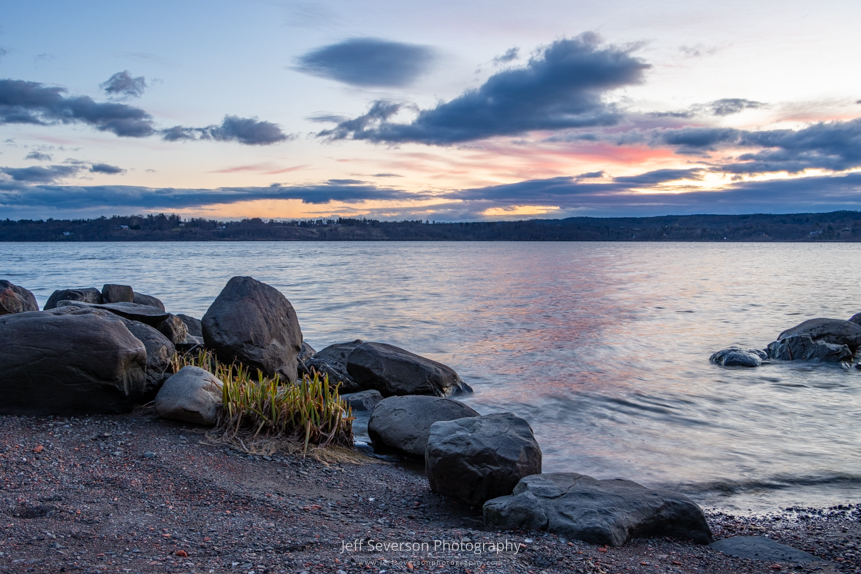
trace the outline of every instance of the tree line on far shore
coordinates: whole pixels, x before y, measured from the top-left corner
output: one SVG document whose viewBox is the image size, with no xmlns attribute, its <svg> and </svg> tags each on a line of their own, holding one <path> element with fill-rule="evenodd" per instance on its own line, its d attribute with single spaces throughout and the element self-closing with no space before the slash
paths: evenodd
<svg viewBox="0 0 861 574">
<path fill-rule="evenodd" d="M 358 218 L 303 220 L 265 220 L 256 218 L 233 221 L 221 221 L 199 218 L 183 219 L 176 215 L 118 216 L 76 220 L 0 220 L 0 241 L 247 241 L 252 240 L 296 241 L 542 241 L 689 241 L 710 242 L 729 241 L 786 242 L 861 241 L 861 211 L 840 211 L 828 213 L 728 215 L 699 215 L 611 218 L 585 217 L 487 222 L 435 222 L 423 220 L 386 221 Z"/>
</svg>

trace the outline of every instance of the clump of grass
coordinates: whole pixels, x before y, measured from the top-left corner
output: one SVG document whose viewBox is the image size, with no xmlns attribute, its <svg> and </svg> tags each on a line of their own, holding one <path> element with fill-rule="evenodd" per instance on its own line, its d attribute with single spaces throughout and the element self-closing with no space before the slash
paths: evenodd
<svg viewBox="0 0 861 574">
<path fill-rule="evenodd" d="M 291 439 L 303 443 L 303 454 L 307 454 L 309 445 L 324 447 L 330 446 L 353 447 L 352 412 L 340 397 L 337 386 L 330 388 L 327 376 L 322 379 L 316 371 L 312 376 L 305 375 L 295 383 L 282 383 L 279 376 L 265 377 L 258 369 L 255 379 L 246 367 L 238 364 L 227 365 L 218 361 L 210 351 L 201 351 L 196 355 L 174 356 L 172 362 L 174 373 L 188 365 L 200 367 L 210 372 L 224 383 L 222 389 L 222 405 L 219 411 L 215 431 L 222 434 L 221 439 L 231 442 L 239 442 L 245 451 L 250 451 L 245 443 L 261 440 L 274 443 L 281 439 Z"/>
</svg>

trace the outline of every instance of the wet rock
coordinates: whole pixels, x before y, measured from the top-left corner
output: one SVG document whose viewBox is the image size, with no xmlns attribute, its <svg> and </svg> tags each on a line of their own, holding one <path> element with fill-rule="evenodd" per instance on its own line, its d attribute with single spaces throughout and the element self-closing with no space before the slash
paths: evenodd
<svg viewBox="0 0 861 574">
<path fill-rule="evenodd" d="M 17 286 L 6 280 L 0 280 L 0 315 L 13 314 L 31 311 L 39 311 L 39 307 L 33 294 L 27 289 Z"/>
<path fill-rule="evenodd" d="M 177 314 L 176 316 L 180 318 L 186 326 L 188 331 L 188 334 L 193 336 L 203 338 L 202 325 L 200 320 L 190 316 L 183 314 Z"/>
<path fill-rule="evenodd" d="M 519 529 L 543 530 L 596 544 L 620 546 L 632 538 L 671 537 L 686 539 L 705 545 L 712 541 L 711 533 L 701 509 L 686 496 L 671 491 L 650 489 L 629 480 L 600 480 L 574 473 L 552 473 L 527 476 L 518 483 L 512 494 L 487 501 L 483 508 L 485 527 L 504 530 Z"/>
<path fill-rule="evenodd" d="M 218 407 L 222 404 L 222 382 L 206 370 L 193 366 L 186 366 L 167 380 L 157 394 L 155 401 L 155 409 L 161 417 L 186 422 L 208 426 L 214 426 L 217 418 Z"/>
<path fill-rule="evenodd" d="M 510 413 L 501 413 L 482 416 L 465 418 L 432 424 L 429 433 L 425 458 L 427 476 L 432 490 L 446 496 L 452 497 L 477 507 L 490 499 L 509 494 L 523 477 L 541 472 L 542 454 L 528 422 Z"/>
<path fill-rule="evenodd" d="M 70 306 L 85 308 L 101 309 L 117 315 L 121 317 L 146 324 L 156 328 L 167 319 L 169 314 L 157 308 L 146 305 L 141 305 L 133 303 L 96 304 L 77 301 L 64 300 L 59 302 L 57 307 Z"/>
<path fill-rule="evenodd" d="M 383 399 L 382 395 L 377 391 L 371 390 L 341 395 L 341 397 L 354 412 L 358 411 L 371 413 L 374 409 Z"/>
<path fill-rule="evenodd" d="M 133 303 L 141 305 L 146 305 L 150 306 L 155 307 L 164 311 L 165 307 L 162 301 L 156 297 L 139 293 L 134 293 Z"/>
<path fill-rule="evenodd" d="M 793 335 L 768 344 L 768 354 L 770 358 L 778 360 L 791 361 L 838 362 L 851 361 L 853 354 L 848 345 L 839 345 L 821 341 L 814 341 L 809 335 Z"/>
<path fill-rule="evenodd" d="M 166 320 L 158 326 L 158 331 L 170 340 L 175 345 L 185 343 L 188 335 L 188 329 L 182 319 L 175 315 L 169 314 Z"/>
<path fill-rule="evenodd" d="M 278 373 L 289 381 L 297 380 L 298 358 L 302 343 L 302 334 L 295 311 L 284 295 L 272 287 L 249 277 L 234 277 L 227 284 L 202 319 L 203 334 L 206 346 L 214 350 L 220 360 L 226 363 L 238 361 L 253 369 L 260 369 L 267 377 Z"/>
<path fill-rule="evenodd" d="M 331 345 L 323 349 L 304 361 L 303 372 L 310 375 L 315 371 L 322 376 L 327 376 L 331 386 L 338 384 L 341 393 L 354 393 L 363 390 L 346 370 L 347 358 L 354 349 L 363 343 L 360 339 L 355 341 Z"/>
<path fill-rule="evenodd" d="M 424 460 L 431 424 L 441 421 L 449 421 L 469 417 L 476 417 L 480 414 L 465 404 L 450 399 L 427 396 L 394 396 L 384 399 L 374 408 L 369 421 L 368 432 L 376 451 L 392 451 L 406 456 Z"/>
<path fill-rule="evenodd" d="M 172 342 L 156 329 L 140 322 L 120 318 L 132 334 L 143 343 L 146 349 L 146 377 L 147 383 L 143 393 L 145 398 L 151 399 L 161 386 L 170 373 L 170 363 L 176 349 Z"/>
<path fill-rule="evenodd" d="M 454 370 L 447 366 L 392 345 L 368 342 L 358 346 L 347 356 L 347 370 L 360 388 L 377 390 L 385 397 L 397 395 L 432 395 L 444 397 L 453 392 L 471 392 L 471 388 L 463 382 Z"/>
<path fill-rule="evenodd" d="M 826 562 L 816 556 L 789 546 L 782 544 L 763 536 L 736 536 L 717 541 L 711 544 L 712 548 L 730 556 L 742 558 L 772 562 L 797 563 Z"/>
<path fill-rule="evenodd" d="M 147 389 L 146 350 L 144 344 L 134 336 L 120 319 L 109 313 L 75 309 L 57 310 L 47 312 L 27 312 L 0 317 L 0 395 L 0 414 L 55 415 L 128 412 Z"/>
<path fill-rule="evenodd" d="M 729 347 L 713 354 L 709 360 L 713 363 L 728 367 L 757 367 L 761 365 L 763 361 L 768 359 L 768 355 L 764 351 L 752 349 L 744 349 L 737 347 Z"/>
<path fill-rule="evenodd" d="M 848 321 L 837 319 L 818 318 L 808 320 L 782 332 L 777 338 L 777 342 L 795 336 L 809 336 L 814 342 L 838 345 L 846 345 L 853 354 L 861 347 L 861 325 Z"/>
<path fill-rule="evenodd" d="M 97 288 L 82 288 L 80 289 L 67 289 L 54 291 L 46 303 L 43 309 L 48 310 L 56 308 L 60 301 L 78 301 L 88 303 L 93 303 L 97 304 L 102 302 L 101 293 Z"/>
<path fill-rule="evenodd" d="M 105 284 L 102 289 L 101 293 L 102 299 L 102 303 L 130 303 L 134 302 L 134 292 L 131 286 L 110 284 Z"/>
</svg>

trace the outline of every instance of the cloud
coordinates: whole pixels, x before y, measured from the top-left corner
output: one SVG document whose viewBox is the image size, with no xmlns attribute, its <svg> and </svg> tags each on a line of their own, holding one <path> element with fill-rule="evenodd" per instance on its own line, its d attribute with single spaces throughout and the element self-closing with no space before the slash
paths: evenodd
<svg viewBox="0 0 861 574">
<path fill-rule="evenodd" d="M 409 85 L 430 68 L 436 58 L 435 51 L 430 47 L 371 38 L 354 38 L 335 44 L 318 48 L 298 58 L 297 69 L 303 72 L 356 86 L 367 87 L 401 87 Z"/>
<path fill-rule="evenodd" d="M 519 48 L 515 47 L 509 49 L 503 54 L 499 56 L 493 58 L 493 62 L 495 65 L 499 65 L 511 62 L 519 58 Z"/>
<path fill-rule="evenodd" d="M 38 151 L 32 151 L 25 156 L 26 159 L 41 161 L 51 161 L 52 157 L 50 154 L 43 153 Z"/>
<path fill-rule="evenodd" d="M 81 166 L 73 165 L 53 165 L 47 167 L 35 166 L 24 168 L 0 168 L 0 173 L 3 173 L 11 177 L 13 181 L 28 183 L 52 183 L 61 179 L 75 175 L 81 170 Z"/>
<path fill-rule="evenodd" d="M 248 145 L 269 145 L 294 138 L 295 136 L 285 134 L 277 124 L 252 118 L 241 118 L 237 116 L 226 115 L 220 125 L 213 125 L 202 128 L 177 126 L 161 131 L 163 139 L 167 141 L 198 140 L 232 141 Z"/>
<path fill-rule="evenodd" d="M 119 103 L 98 103 L 86 96 L 66 97 L 64 88 L 54 87 L 46 87 L 36 82 L 4 79 L 0 81 L 0 125 L 15 123 L 46 125 L 61 123 L 83 123 L 101 131 L 107 131 L 122 137 L 146 137 L 155 133 L 151 116 L 142 109 Z"/>
<path fill-rule="evenodd" d="M 8 50 L 4 48 L 0 47 L 0 59 L 2 59 L 8 54 Z"/>
<path fill-rule="evenodd" d="M 740 98 L 726 98 L 712 101 L 706 106 L 711 109 L 711 113 L 716 116 L 724 116 L 736 114 L 747 109 L 757 109 L 767 106 L 764 103 Z"/>
<path fill-rule="evenodd" d="M 701 168 L 694 168 L 692 169 L 665 169 L 657 170 L 634 176 L 619 177 L 613 178 L 613 182 L 627 184 L 633 186 L 651 185 L 684 179 L 701 180 L 705 170 Z"/>
<path fill-rule="evenodd" d="M 644 71 L 651 66 L 630 54 L 632 49 L 612 46 L 600 47 L 598 35 L 587 33 L 576 38 L 559 40 L 545 48 L 524 67 L 501 71 L 491 76 L 484 84 L 432 109 L 419 111 L 417 119 L 410 123 L 393 123 L 389 120 L 404 106 L 381 100 L 374 102 L 368 113 L 355 119 L 342 121 L 333 129 L 321 131 L 317 136 L 330 139 L 351 139 L 390 143 L 413 142 L 436 145 L 446 145 L 474 141 L 496 136 L 524 134 L 528 131 L 615 125 L 622 116 L 617 107 L 605 101 L 604 95 L 615 89 L 642 83 Z"/>
<path fill-rule="evenodd" d="M 141 97 L 147 87 L 144 76 L 133 78 L 128 70 L 113 74 L 106 82 L 100 84 L 100 86 L 107 94 L 128 97 Z"/>
<path fill-rule="evenodd" d="M 114 174 L 120 174 L 125 172 L 125 170 L 121 168 L 107 164 L 101 163 L 97 163 L 92 165 L 89 171 L 93 173 Z"/>
</svg>

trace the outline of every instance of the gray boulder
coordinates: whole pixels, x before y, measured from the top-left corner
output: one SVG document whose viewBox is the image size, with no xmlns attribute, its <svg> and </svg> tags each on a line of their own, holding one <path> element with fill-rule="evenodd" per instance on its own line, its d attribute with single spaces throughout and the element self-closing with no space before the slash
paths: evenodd
<svg viewBox="0 0 861 574">
<path fill-rule="evenodd" d="M 782 332 L 777 338 L 778 342 L 793 336 L 808 336 L 815 342 L 822 342 L 837 345 L 846 345 L 853 354 L 861 347 L 861 325 L 848 321 L 837 319 L 818 318 L 808 320 Z"/>
<path fill-rule="evenodd" d="M 519 482 L 510 496 L 504 496 L 487 501 L 482 509 L 486 528 L 502 530 L 521 529 L 542 530 L 591 543 L 618 546 L 633 538 L 672 537 L 691 540 L 702 545 L 712 542 L 712 535 L 701 509 L 686 496 L 667 490 L 653 490 L 628 480 L 600 480 L 574 473 L 552 473 L 527 476 Z"/>
<path fill-rule="evenodd" d="M 43 309 L 48 310 L 56 308 L 60 301 L 78 301 L 88 303 L 93 303 L 97 304 L 102 302 L 101 293 L 97 288 L 82 288 L 80 289 L 67 289 L 54 291 L 46 303 Z"/>
<path fill-rule="evenodd" d="M 394 396 L 384 399 L 374 408 L 369 421 L 368 432 L 376 451 L 391 451 L 413 458 L 424 459 L 431 425 L 440 421 L 449 421 L 470 417 L 478 417 L 479 413 L 462 403 L 450 399 L 427 396 Z"/>
<path fill-rule="evenodd" d="M 752 349 L 744 349 L 737 347 L 729 347 L 713 354 L 709 360 L 713 363 L 728 367 L 757 367 L 761 365 L 763 361 L 768 359 L 768 355 L 763 351 Z"/>
<path fill-rule="evenodd" d="M 190 316 L 183 314 L 177 314 L 176 316 L 180 318 L 186 326 L 188 331 L 188 334 L 193 336 L 203 338 L 202 325 L 200 320 Z"/>
<path fill-rule="evenodd" d="M 377 391 L 371 390 L 341 395 L 341 397 L 354 412 L 372 412 L 374 409 L 383 399 L 382 395 Z"/>
<path fill-rule="evenodd" d="M 131 333 L 143 343 L 146 350 L 146 386 L 144 390 L 144 395 L 150 397 L 159 389 L 170 373 L 171 360 L 176 350 L 172 342 L 154 328 L 139 322 L 121 318 L 123 322 Z"/>
<path fill-rule="evenodd" d="M 162 311 L 160 309 L 150 306 L 131 303 L 96 304 L 79 301 L 65 300 L 58 302 L 57 307 L 71 306 L 83 308 L 101 309 L 117 315 L 121 317 L 146 324 L 156 328 L 169 317 L 169 313 Z"/>
<path fill-rule="evenodd" d="M 861 326 L 861 313 L 860 313 L 853 315 L 848 321 L 858 325 Z"/>
<path fill-rule="evenodd" d="M 430 429 L 425 457 L 426 473 L 432 490 L 446 496 L 452 497 L 477 507 L 490 499 L 510 494 L 522 477 L 541 473 L 542 455 L 540 448 L 527 421 L 510 413 L 502 413 L 433 423 Z"/>
<path fill-rule="evenodd" d="M 269 377 L 278 373 L 291 382 L 297 379 L 298 358 L 303 339 L 296 313 L 289 301 L 277 289 L 249 277 L 235 277 L 230 280 L 210 307 L 202 320 L 203 336 L 207 347 L 213 349 L 221 361 L 227 363 L 238 361 L 253 369 L 258 369 Z"/>
<path fill-rule="evenodd" d="M 27 289 L 17 286 L 6 280 L 0 280 L 0 315 L 13 314 L 31 311 L 39 311 L 39 307 L 33 294 Z"/>
<path fill-rule="evenodd" d="M 158 331 L 170 340 L 175 345 L 185 343 L 188 335 L 188 329 L 184 322 L 180 318 L 173 314 L 169 314 L 166 320 L 158 326 Z"/>
<path fill-rule="evenodd" d="M 853 354 L 848 346 L 813 340 L 809 335 L 794 335 L 770 343 L 767 348 L 769 357 L 776 360 L 793 361 L 837 362 L 852 361 Z"/>
<path fill-rule="evenodd" d="M 134 293 L 133 303 L 141 305 L 146 305 L 150 306 L 155 307 L 163 311 L 166 309 L 162 301 L 156 297 L 139 293 Z"/>
<path fill-rule="evenodd" d="M 102 303 L 130 303 L 134 302 L 134 292 L 131 286 L 125 285 L 105 284 L 102 289 L 101 293 L 102 299 Z"/>
<path fill-rule="evenodd" d="M 49 312 L 27 312 L 0 317 L 0 394 L 0 415 L 69 415 L 93 413 L 118 413 L 130 411 L 137 400 L 145 393 L 147 386 L 147 357 L 145 345 L 134 336 L 119 318 L 109 313 L 80 309 L 59 309 Z"/>
<path fill-rule="evenodd" d="M 311 375 L 315 370 L 321 376 L 327 376 L 331 387 L 340 383 L 340 392 L 347 393 L 354 393 L 363 390 L 347 371 L 347 358 L 354 349 L 364 343 L 360 339 L 355 341 L 331 345 L 313 354 L 310 358 L 306 358 L 304 362 L 300 367 L 304 373 Z"/>
<path fill-rule="evenodd" d="M 155 399 L 155 409 L 161 417 L 196 424 L 208 426 L 214 426 L 217 420 L 218 408 L 222 403 L 222 382 L 206 370 L 193 366 L 186 366 L 167 380 L 159 391 Z"/>
<path fill-rule="evenodd" d="M 396 395 L 431 395 L 444 397 L 453 392 L 471 392 L 471 388 L 463 382 L 454 370 L 447 366 L 392 345 L 369 342 L 358 346 L 347 356 L 347 370 L 360 388 L 377 390 L 385 397 Z"/>
</svg>

